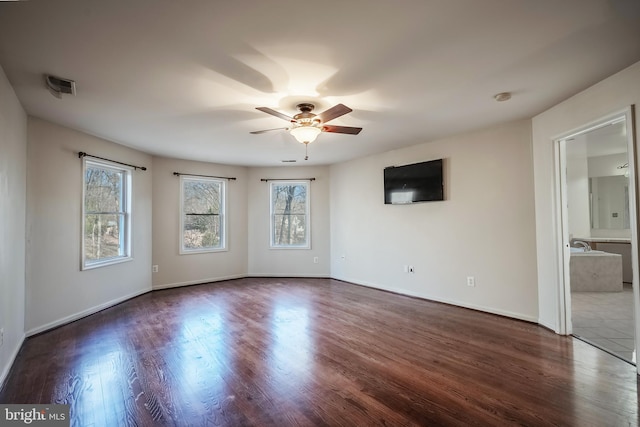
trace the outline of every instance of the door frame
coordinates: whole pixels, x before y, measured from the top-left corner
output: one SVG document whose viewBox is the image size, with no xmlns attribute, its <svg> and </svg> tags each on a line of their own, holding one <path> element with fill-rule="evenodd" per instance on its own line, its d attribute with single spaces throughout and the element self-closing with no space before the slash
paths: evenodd
<svg viewBox="0 0 640 427">
<path fill-rule="evenodd" d="M 627 145 L 629 164 L 629 208 L 631 235 L 631 259 L 633 274 L 632 284 L 633 290 L 636 357 L 636 370 L 640 365 L 637 360 L 640 341 L 640 302 L 638 248 L 638 217 L 640 196 L 638 198 L 638 177 L 637 170 L 638 162 L 636 146 L 635 123 L 635 106 L 631 105 L 621 110 L 612 113 L 572 130 L 559 135 L 553 139 L 554 145 L 555 162 L 557 166 L 555 184 L 557 229 L 556 227 L 556 247 L 561 248 L 558 252 L 558 311 L 559 315 L 558 330 L 559 334 L 568 335 L 572 334 L 571 307 L 570 276 L 569 264 L 570 260 L 570 242 L 568 228 L 566 161 L 566 146 L 567 140 L 578 135 L 609 125 L 617 120 L 624 118 L 627 135 Z"/>
</svg>

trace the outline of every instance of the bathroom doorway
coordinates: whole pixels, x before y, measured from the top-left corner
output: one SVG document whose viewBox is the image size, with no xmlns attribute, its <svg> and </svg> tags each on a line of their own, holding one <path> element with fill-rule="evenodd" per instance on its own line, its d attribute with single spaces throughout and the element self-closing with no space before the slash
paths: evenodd
<svg viewBox="0 0 640 427">
<path fill-rule="evenodd" d="M 563 243 L 564 310 L 567 333 L 631 363 L 637 363 L 637 311 L 639 306 L 637 283 L 637 227 L 633 132 L 632 127 L 632 109 L 630 108 L 557 139 L 561 172 L 561 207 Z"/>
</svg>

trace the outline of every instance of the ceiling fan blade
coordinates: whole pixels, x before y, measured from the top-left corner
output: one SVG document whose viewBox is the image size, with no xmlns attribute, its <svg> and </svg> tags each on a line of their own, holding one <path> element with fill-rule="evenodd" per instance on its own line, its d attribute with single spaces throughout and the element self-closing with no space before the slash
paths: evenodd
<svg viewBox="0 0 640 427">
<path fill-rule="evenodd" d="M 263 130 L 255 131 L 250 132 L 250 134 L 260 134 L 272 131 L 282 130 L 286 130 L 289 128 L 284 127 L 282 128 L 276 128 Z"/>
<path fill-rule="evenodd" d="M 283 119 L 288 121 L 292 121 L 294 119 L 293 118 L 277 111 L 267 107 L 256 107 L 256 109 L 266 113 Z"/>
<path fill-rule="evenodd" d="M 337 126 L 329 125 L 325 125 L 321 128 L 323 132 L 336 133 L 350 134 L 355 135 L 359 134 L 362 129 L 363 128 L 357 127 Z"/>
<path fill-rule="evenodd" d="M 343 104 L 338 104 L 321 113 L 317 116 L 322 120 L 323 123 L 327 123 L 329 121 L 348 113 L 354 110 L 348 107 Z"/>
</svg>

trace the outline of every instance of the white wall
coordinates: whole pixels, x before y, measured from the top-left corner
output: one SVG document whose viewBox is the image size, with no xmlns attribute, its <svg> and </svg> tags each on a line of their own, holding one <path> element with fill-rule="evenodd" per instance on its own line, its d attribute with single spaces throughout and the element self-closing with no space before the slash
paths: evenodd
<svg viewBox="0 0 640 427">
<path fill-rule="evenodd" d="M 27 159 L 27 117 L 6 77 L 0 66 L 0 328 L 4 328 L 4 339 L 0 351 L 0 387 L 3 382 L 24 338 L 25 296 L 25 234 Z"/>
<path fill-rule="evenodd" d="M 165 158 L 161 157 L 153 157 L 153 264 L 158 265 L 158 273 L 153 273 L 153 285 L 155 289 L 214 281 L 247 276 L 247 167 L 223 165 Z M 174 172 L 230 177 L 237 178 L 227 182 L 227 243 L 228 251 L 221 252 L 179 255 L 180 234 L 180 178 L 172 174 Z"/>
<path fill-rule="evenodd" d="M 557 215 L 556 191 L 557 167 L 554 154 L 553 140 L 563 134 L 581 127 L 634 104 L 640 104 L 640 62 L 639 62 L 593 86 L 532 119 L 534 166 L 535 198 L 538 286 L 538 293 L 540 312 L 540 323 L 558 332 L 560 331 L 560 294 L 561 290 L 558 261 L 561 249 L 556 240 L 556 231 L 560 226 Z M 640 123 L 636 110 L 636 124 Z"/>
<path fill-rule="evenodd" d="M 538 321 L 536 278 L 534 215 L 530 121 L 518 121 L 487 129 L 331 166 L 331 277 L 352 282 L 532 321 Z M 383 205 L 383 167 L 445 158 L 445 201 L 406 205 Z M 475 276 L 476 287 L 467 287 L 466 276 Z M 415 273 L 404 273 L 403 265 L 414 265 Z"/>
<path fill-rule="evenodd" d="M 591 237 L 590 205 L 589 194 L 589 173 L 586 142 L 581 140 L 566 142 L 566 152 L 567 166 L 566 170 L 567 190 L 567 208 L 569 235 L 576 238 L 587 238 Z"/>
<path fill-rule="evenodd" d="M 29 335 L 86 315 L 151 289 L 151 230 L 152 158 L 147 154 L 95 137 L 29 116 L 28 125 L 27 211 L 26 314 L 26 328 Z M 81 215 L 82 193 L 82 162 L 77 155 L 79 151 L 127 163 L 145 166 L 150 170 L 133 172 L 132 241 L 133 261 L 88 270 L 80 272 Z"/>
<path fill-rule="evenodd" d="M 248 179 L 248 233 L 248 272 L 250 276 L 329 277 L 330 273 L 329 253 L 330 249 L 329 194 L 330 182 L 328 166 L 307 167 L 297 166 L 295 167 L 260 168 L 250 168 Z M 260 180 L 264 179 L 284 179 L 317 178 L 310 183 L 311 249 L 270 249 L 270 225 L 269 184 Z M 314 263 L 314 257 L 318 257 L 318 263 Z"/>
<path fill-rule="evenodd" d="M 619 168 L 619 166 L 628 163 L 628 154 L 626 153 L 622 153 L 600 156 L 590 157 L 588 160 L 589 177 L 595 177 L 610 176 L 623 175 L 628 172 L 628 168 Z"/>
</svg>

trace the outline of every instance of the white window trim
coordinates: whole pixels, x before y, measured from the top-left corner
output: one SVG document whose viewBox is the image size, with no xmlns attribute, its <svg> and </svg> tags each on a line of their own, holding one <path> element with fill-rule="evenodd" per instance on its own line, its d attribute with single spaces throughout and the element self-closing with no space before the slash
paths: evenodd
<svg viewBox="0 0 640 427">
<path fill-rule="evenodd" d="M 92 160 L 84 157 L 83 162 L 82 173 L 81 224 L 80 237 L 81 241 L 80 264 L 81 271 L 89 270 L 130 261 L 133 260 L 132 241 L 131 237 L 132 223 L 132 168 L 120 165 L 112 162 L 100 160 Z M 87 261 L 85 255 L 85 238 L 84 234 L 85 226 L 85 206 L 86 172 L 88 166 L 92 166 L 124 172 L 123 194 L 124 212 L 124 231 L 123 229 L 124 240 L 123 249 L 124 255 L 95 261 Z"/>
<path fill-rule="evenodd" d="M 227 199 L 227 191 L 226 186 L 227 181 L 223 179 L 203 177 L 198 177 L 180 176 L 180 193 L 179 216 L 179 231 L 178 236 L 179 254 L 182 255 L 197 254 L 217 252 L 224 252 L 228 251 L 227 242 L 227 217 L 226 213 Z M 221 207 L 220 211 L 221 223 L 221 247 L 217 248 L 188 249 L 184 248 L 184 214 L 183 210 L 184 206 L 184 181 L 204 181 L 219 182 L 221 185 Z"/>
<path fill-rule="evenodd" d="M 310 213 L 311 195 L 311 186 L 309 181 L 303 180 L 299 181 L 283 180 L 275 180 L 273 181 L 269 181 L 269 201 L 270 205 L 269 226 L 269 234 L 270 249 L 283 250 L 307 250 L 311 249 L 311 217 Z M 273 194 L 273 187 L 279 185 L 302 185 L 306 186 L 306 192 L 305 215 L 307 225 L 305 229 L 306 235 L 306 244 L 302 245 L 276 245 L 274 241 L 274 213 L 273 209 L 274 205 Z"/>
</svg>

